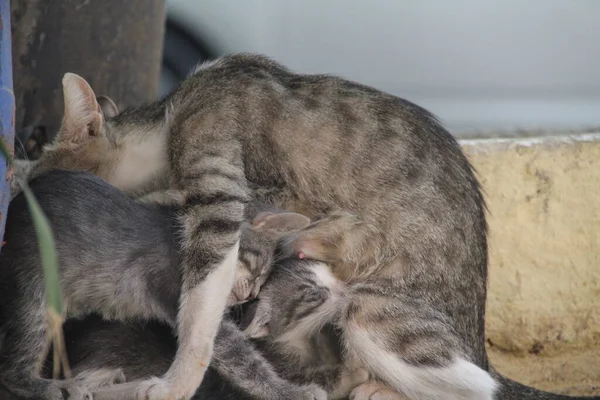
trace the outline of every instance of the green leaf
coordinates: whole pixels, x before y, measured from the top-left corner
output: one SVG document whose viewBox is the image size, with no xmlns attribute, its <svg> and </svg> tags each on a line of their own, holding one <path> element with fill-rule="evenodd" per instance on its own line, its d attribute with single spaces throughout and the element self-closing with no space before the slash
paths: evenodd
<svg viewBox="0 0 600 400">
<path fill-rule="evenodd" d="M 32 217 L 37 235 L 45 281 L 46 293 L 48 305 L 57 315 L 62 315 L 63 311 L 63 305 L 59 282 L 58 265 L 58 259 L 53 234 L 49 223 L 39 204 L 25 181 L 18 181 L 25 195 Z M 0 139 L 0 151 L 7 161 L 9 166 L 13 165 L 12 154 L 8 149 L 4 140 Z"/>
<path fill-rule="evenodd" d="M 53 234 L 48 221 L 39 204 L 27 184 L 20 183 L 24 194 L 27 200 L 34 224 L 38 240 L 39 249 L 41 256 L 42 265 L 44 272 L 47 300 L 50 307 L 59 315 L 63 315 L 63 307 L 58 270 L 58 259 Z"/>
<path fill-rule="evenodd" d="M 0 138 L 0 151 L 7 161 L 8 165 L 11 165 L 11 167 L 13 163 L 12 156 L 11 152 L 9 151 L 4 141 L 4 139 Z"/>
<path fill-rule="evenodd" d="M 54 237 L 48 220 L 28 185 L 26 181 L 17 180 L 27 200 L 37 236 L 45 283 L 47 302 L 47 315 L 49 326 L 49 331 L 54 351 L 54 357 L 53 379 L 59 379 L 61 365 L 66 379 L 72 378 L 65 347 L 62 326 L 64 321 L 63 306 L 58 269 L 58 260 Z M 0 151 L 9 166 L 13 168 L 13 159 L 12 154 L 8 149 L 4 140 L 0 137 Z"/>
</svg>

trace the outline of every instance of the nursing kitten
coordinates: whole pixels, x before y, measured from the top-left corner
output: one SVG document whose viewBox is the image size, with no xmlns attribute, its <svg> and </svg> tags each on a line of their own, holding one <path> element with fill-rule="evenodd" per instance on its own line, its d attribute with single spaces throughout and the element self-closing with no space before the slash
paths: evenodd
<svg viewBox="0 0 600 400">
<path fill-rule="evenodd" d="M 430 113 L 415 104 L 365 86 L 332 76 L 298 74 L 260 55 L 230 55 L 200 66 L 177 90 L 161 101 L 125 111 L 105 121 L 91 88 L 82 78 L 70 73 L 64 76 L 65 118 L 55 142 L 46 148 L 32 174 L 56 167 L 91 171 L 124 191 L 141 195 L 156 190 L 178 190 L 186 204 L 180 223 L 184 227 L 183 288 L 178 317 L 179 351 L 163 381 L 142 384 L 139 393 L 150 398 L 189 397 L 201 380 L 212 343 L 235 269 L 239 234 L 245 203 L 252 197 L 277 207 L 324 219 L 286 238 L 298 255 L 328 262 L 337 277 L 348 282 L 368 282 L 375 290 L 365 293 L 348 331 L 348 345 L 366 365 L 371 363 L 378 335 L 391 336 L 384 322 L 389 309 L 399 308 L 415 318 L 404 321 L 408 327 L 422 322 L 420 315 L 436 315 L 438 331 L 430 333 L 441 346 L 450 331 L 452 346 L 425 348 L 411 345 L 415 337 L 407 337 L 405 346 L 382 350 L 386 356 L 403 365 L 406 374 L 383 380 L 395 389 L 416 397 L 444 398 L 457 387 L 477 397 L 491 399 L 496 387 L 489 378 L 484 339 L 484 320 L 487 268 L 487 246 L 484 201 L 472 168 L 457 143 Z M 421 360 L 428 360 L 428 373 L 436 377 L 425 391 L 414 379 L 406 378 L 420 373 Z M 386 301 L 368 302 L 374 296 Z"/>
<path fill-rule="evenodd" d="M 67 317 L 76 317 L 95 312 L 106 318 L 123 321 L 154 319 L 175 327 L 181 280 L 177 217 L 180 209 L 144 204 L 134 201 L 99 178 L 88 173 L 68 171 L 53 171 L 32 181 L 31 186 L 53 229 L 59 257 L 61 285 Z M 4 335 L 0 352 L 0 386 L 13 395 L 33 399 L 64 399 L 77 400 L 90 397 L 90 390 L 98 386 L 94 381 L 77 379 L 58 381 L 40 378 L 40 369 L 48 348 L 45 289 L 39 252 L 31 249 L 35 231 L 25 198 L 21 194 L 11 201 L 6 222 L 5 242 L 0 254 L 0 292 L 3 296 L 0 306 L 0 318 Z M 289 393 L 300 399 L 323 399 L 323 391 L 317 387 L 303 387 L 286 382 L 275 374 L 270 366 L 251 345 L 244 349 L 243 336 L 231 321 L 223 321 L 216 340 L 213 364 L 218 371 L 235 381 L 238 388 L 260 398 L 279 399 L 282 393 Z M 307 225 L 306 217 L 288 213 L 262 213 L 255 217 L 252 224 L 244 223 L 244 240 L 240 254 L 242 265 L 250 271 L 245 279 L 251 280 L 250 287 L 271 270 L 253 262 L 270 262 L 275 251 L 276 239 L 285 230 Z M 240 356 L 247 354 L 246 358 L 231 362 L 230 348 L 235 344 Z M 259 249 L 254 248 L 253 235 L 264 236 Z M 121 380 L 122 372 L 114 369 L 111 382 Z M 254 254 L 262 254 L 264 249 L 265 259 L 249 258 Z"/>
<path fill-rule="evenodd" d="M 199 399 L 288 399 L 318 397 L 318 388 L 307 386 L 314 383 L 327 389 L 331 398 L 343 398 L 349 393 L 352 400 L 403 399 L 407 398 L 376 380 L 380 376 L 373 372 L 370 381 L 368 372 L 385 369 L 389 376 L 402 378 L 405 371 L 385 357 L 378 361 L 382 365 L 361 365 L 346 348 L 346 329 L 356 310 L 355 303 L 365 301 L 363 294 L 373 289 L 363 283 L 347 284 L 336 278 L 325 264 L 319 262 L 275 259 L 270 275 L 260 292 L 259 300 L 246 304 L 241 323 L 248 335 L 263 338 L 257 343 L 261 354 L 251 346 L 231 322 L 224 321 L 218 334 L 211 369 L 195 396 Z M 154 291 L 169 293 L 179 279 L 176 262 L 163 261 L 173 254 L 162 254 L 174 236 L 173 210 L 163 207 L 148 207 L 132 201 L 100 180 L 84 173 L 55 171 L 32 182 L 32 187 L 49 216 L 64 253 L 75 254 L 101 267 L 106 263 L 118 263 L 121 258 L 133 259 L 146 253 L 149 258 L 139 260 L 139 264 L 154 271 Z M 155 322 L 141 324 L 135 321 L 126 324 L 100 320 L 92 317 L 85 321 L 68 321 L 65 330 L 72 371 L 80 376 L 96 376 L 103 384 L 110 377 L 109 383 L 122 381 L 121 367 L 129 379 L 142 379 L 161 374 L 167 370 L 176 352 L 176 341 L 168 326 Z M 415 346 L 437 346 L 435 335 L 431 337 L 425 323 L 404 327 L 405 313 L 389 302 L 389 319 L 381 322 L 398 336 L 381 336 L 382 341 L 373 351 L 411 343 Z M 22 197 L 11 204 L 7 226 L 7 243 L 24 243 L 33 236 L 27 208 Z M 496 399 L 568 399 L 572 398 L 541 392 L 495 376 L 502 384 Z M 130 393 L 138 384 L 134 383 L 93 389 L 95 400 L 131 399 Z M 249 242 L 241 248 L 251 247 L 253 253 L 265 254 L 275 251 L 269 243 Z M 429 377 L 427 359 L 420 364 L 423 374 L 413 374 L 410 378 Z M 431 330 L 436 331 L 436 316 L 423 315 Z M 121 281 L 136 286 L 130 270 L 124 269 L 120 273 L 129 279 Z M 6 282 L 11 288 L 0 292 L 10 300 L 18 288 Z M 473 398 L 448 392 L 449 398 Z M 20 251 L 32 258 L 38 257 L 36 252 Z M 140 243 L 155 250 L 149 254 Z M 428 380 L 417 381 L 427 389 Z M 6 321 L 6 313 L 0 313 L 0 321 Z M 265 210 L 253 207 L 255 215 Z M 368 301 L 386 301 L 385 297 Z M 279 376 L 297 383 L 292 385 Z M 177 296 L 169 296 L 174 304 Z M 93 382 L 85 382 L 91 386 L 99 386 Z M 89 209 L 97 210 L 92 216 Z M 404 340 L 412 335 L 413 341 Z"/>
<path fill-rule="evenodd" d="M 352 314 L 361 310 L 356 304 L 364 301 L 364 293 L 376 293 L 383 288 L 361 283 L 348 285 L 335 277 L 328 266 L 320 262 L 285 260 L 278 264 L 261 290 L 258 301 L 247 305 L 241 327 L 248 336 L 261 339 L 258 347 L 282 377 L 301 383 L 317 383 L 328 391 L 329 398 L 345 398 L 350 392 L 350 398 L 395 399 L 425 399 L 436 398 L 433 391 L 430 396 L 407 396 L 393 391 L 380 384 L 381 380 L 390 381 L 409 378 L 415 380 L 415 384 L 423 386 L 422 393 L 435 385 L 436 375 L 429 373 L 431 361 L 426 358 L 418 361 L 421 371 L 407 371 L 401 364 L 386 356 L 384 350 L 408 346 L 442 349 L 439 336 L 430 334 L 439 330 L 441 315 L 407 315 L 405 311 L 389 302 L 385 321 L 380 321 L 396 336 L 380 335 L 378 344 L 372 348 L 373 354 L 370 364 L 364 364 L 347 345 L 349 322 L 356 318 Z M 494 372 L 495 377 L 502 385 L 495 395 L 495 399 L 511 400 L 534 398 L 539 400 L 594 399 L 599 397 L 570 397 L 540 391 L 511 381 Z M 457 386 L 446 393 L 447 398 L 468 400 L 481 398 L 463 390 L 457 381 Z M 446 340 L 448 346 L 452 348 L 453 334 L 449 333 Z M 420 323 L 406 325 L 403 321 L 419 319 Z M 405 352 L 417 353 L 414 348 L 407 348 Z M 404 297 L 403 302 L 415 301 Z M 383 300 L 374 298 L 370 302 Z"/>
<path fill-rule="evenodd" d="M 375 354 L 370 364 L 363 363 L 346 344 L 348 333 L 348 322 L 356 318 L 353 314 L 358 311 L 357 305 L 364 300 L 360 292 L 364 285 L 350 286 L 333 276 L 329 267 L 322 262 L 287 260 L 276 267 L 266 284 L 262 287 L 259 300 L 249 306 L 242 324 L 245 333 L 252 338 L 265 338 L 259 347 L 282 376 L 297 382 L 314 382 L 327 389 L 329 398 L 345 398 L 354 390 L 353 397 L 359 392 L 370 391 L 366 397 L 397 399 L 403 400 L 410 398 L 378 384 L 378 380 L 406 379 L 402 366 L 382 353 L 407 344 L 417 347 L 438 346 L 438 338 L 432 338 L 428 332 L 438 330 L 436 326 L 428 331 L 422 327 L 414 332 L 403 322 L 407 319 L 412 320 L 415 316 L 405 315 L 401 309 L 389 304 L 385 320 L 378 323 L 386 325 L 387 331 L 394 332 L 396 337 L 381 335 L 378 344 L 371 349 Z M 424 359 L 421 363 L 422 372 L 409 377 L 418 381 L 414 384 L 422 386 L 421 392 L 425 394 L 430 382 L 426 380 L 428 363 Z M 458 387 L 456 391 L 447 393 L 447 398 L 476 399 Z M 422 319 L 434 326 L 435 316 L 423 314 Z M 414 336 L 412 343 L 404 343 L 403 338 Z M 378 371 L 386 370 L 386 376 L 379 376 Z M 412 399 L 430 398 L 421 395 Z M 372 299 L 371 307 L 376 306 Z"/>
</svg>

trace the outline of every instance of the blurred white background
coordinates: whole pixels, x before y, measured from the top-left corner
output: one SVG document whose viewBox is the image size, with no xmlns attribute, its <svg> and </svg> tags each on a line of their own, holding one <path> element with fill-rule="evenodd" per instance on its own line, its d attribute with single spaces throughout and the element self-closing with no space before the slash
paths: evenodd
<svg viewBox="0 0 600 400">
<path fill-rule="evenodd" d="M 233 52 L 248 51 L 266 54 L 300 72 L 331 73 L 370 85 L 420 104 L 437 115 L 452 132 L 458 135 L 517 129 L 577 130 L 600 126 L 600 0 L 300 0 L 167 0 L 169 17 L 161 91 L 165 94 L 199 60 Z"/>
</svg>

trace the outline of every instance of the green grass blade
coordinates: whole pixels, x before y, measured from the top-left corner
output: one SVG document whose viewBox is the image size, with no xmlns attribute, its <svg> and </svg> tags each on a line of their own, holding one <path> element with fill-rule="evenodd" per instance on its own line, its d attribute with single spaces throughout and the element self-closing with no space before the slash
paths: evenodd
<svg viewBox="0 0 600 400">
<path fill-rule="evenodd" d="M 21 187 L 27 200 L 34 224 L 38 241 L 45 281 L 46 293 L 49 307 L 58 315 L 62 315 L 63 311 L 63 305 L 59 282 L 58 265 L 58 259 L 53 234 L 49 223 L 47 219 L 35 197 L 29 188 L 26 182 L 18 181 Z M 4 141 L 0 139 L 0 151 L 11 167 L 13 164 L 12 154 L 8 149 Z"/>
<path fill-rule="evenodd" d="M 21 184 L 23 192 L 27 200 L 36 231 L 41 259 L 44 272 L 47 300 L 50 307 L 59 315 L 63 315 L 63 306 L 59 280 L 58 267 L 58 259 L 53 234 L 48 221 L 39 204 L 30 189 L 26 184 Z"/>
<path fill-rule="evenodd" d="M 49 326 L 49 335 L 52 341 L 54 352 L 54 362 L 53 379 L 60 379 L 60 366 L 66 379 L 72 378 L 65 347 L 62 326 L 64 321 L 63 306 L 58 269 L 58 258 L 53 234 L 48 220 L 28 185 L 26 181 L 18 180 L 19 184 L 28 204 L 36 232 L 43 270 L 47 303 L 47 315 Z M 0 137 L 0 151 L 9 166 L 13 167 L 13 158 L 4 141 Z M 12 179 L 19 179 L 17 176 Z"/>
</svg>

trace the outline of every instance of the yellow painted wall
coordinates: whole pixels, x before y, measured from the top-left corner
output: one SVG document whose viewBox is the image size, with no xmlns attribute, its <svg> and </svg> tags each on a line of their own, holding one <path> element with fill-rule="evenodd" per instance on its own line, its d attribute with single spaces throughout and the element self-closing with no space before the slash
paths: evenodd
<svg viewBox="0 0 600 400">
<path fill-rule="evenodd" d="M 600 394 L 600 134 L 534 139 L 475 140 L 462 142 L 463 147 L 476 168 L 484 188 L 489 209 L 490 241 L 490 274 L 487 309 L 487 335 L 491 360 L 499 371 L 516 380 L 542 389 L 571 394 Z"/>
</svg>

